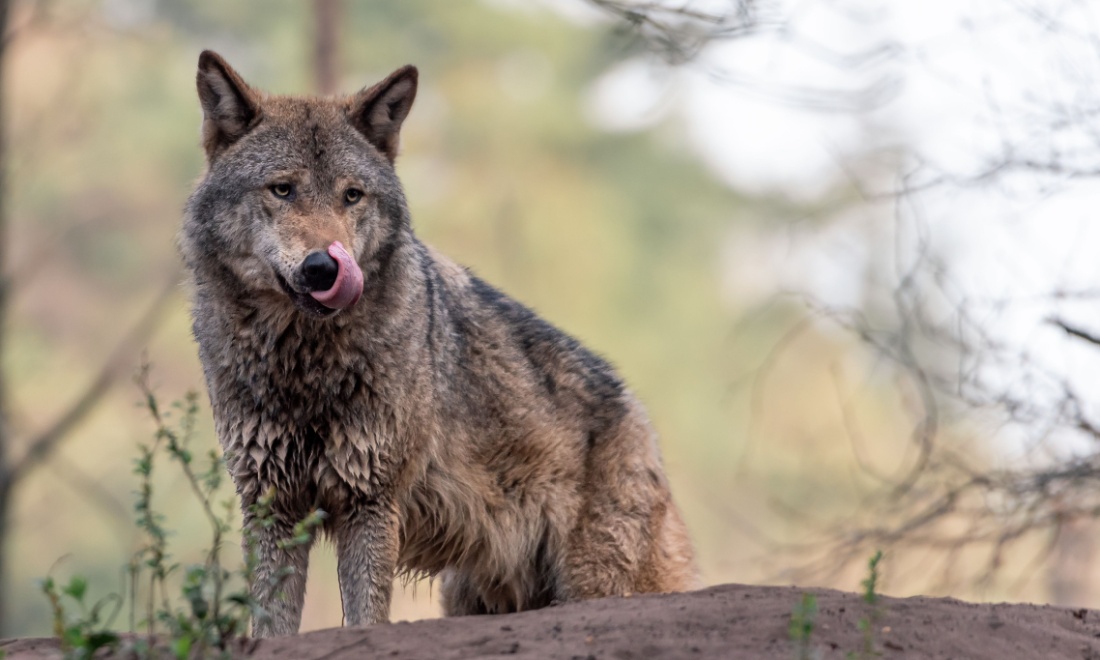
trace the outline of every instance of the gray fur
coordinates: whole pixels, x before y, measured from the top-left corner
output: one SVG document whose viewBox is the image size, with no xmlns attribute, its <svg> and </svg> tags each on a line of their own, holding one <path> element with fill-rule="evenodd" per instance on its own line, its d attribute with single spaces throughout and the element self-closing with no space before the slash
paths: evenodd
<svg viewBox="0 0 1100 660">
<path fill-rule="evenodd" d="M 446 614 L 518 611 L 574 599 L 632 592 L 683 590 L 697 583 L 690 542 L 670 495 L 652 429 L 640 405 L 607 363 L 527 309 L 420 242 L 412 232 L 404 194 L 393 168 L 398 132 L 416 93 L 416 69 L 405 67 L 370 89 L 340 100 L 269 96 L 253 90 L 219 57 L 206 51 L 200 58 L 198 77 L 208 168 L 188 203 L 180 244 L 194 283 L 193 322 L 219 437 L 245 510 L 270 488 L 274 488 L 276 524 L 259 538 L 260 580 L 285 565 L 295 569 L 280 594 L 256 592 L 272 616 L 270 622 L 254 622 L 254 635 L 294 634 L 300 623 L 309 548 L 278 549 L 277 542 L 315 506 L 329 513 L 324 531 L 335 540 L 345 626 L 387 622 L 393 578 L 399 571 L 442 576 Z M 337 239 L 343 242 L 365 273 L 364 297 L 350 308 L 332 314 L 307 297 L 297 270 L 305 256 Z M 293 182 L 295 200 L 276 199 L 269 189 L 274 182 Z M 348 185 L 367 193 L 352 207 L 341 201 Z"/>
</svg>

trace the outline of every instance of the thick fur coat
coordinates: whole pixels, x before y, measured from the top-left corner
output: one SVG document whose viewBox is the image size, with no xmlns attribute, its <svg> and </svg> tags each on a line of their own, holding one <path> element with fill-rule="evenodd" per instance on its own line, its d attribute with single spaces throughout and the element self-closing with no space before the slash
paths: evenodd
<svg viewBox="0 0 1100 660">
<path fill-rule="evenodd" d="M 295 523 L 317 506 L 328 513 L 323 530 L 335 541 L 345 626 L 388 621 L 392 582 L 399 571 L 441 576 L 444 609 L 448 615 L 512 612 L 569 600 L 617 594 L 685 590 L 697 583 L 690 542 L 666 481 L 654 433 L 644 410 L 607 363 L 564 333 L 416 239 L 394 166 L 399 130 L 416 96 L 417 70 L 409 66 L 349 98 L 302 98 L 267 95 L 251 88 L 216 53 L 202 53 L 197 76 L 208 168 L 189 201 L 180 243 L 194 286 L 193 323 L 221 444 L 249 525 L 251 505 L 273 487 L 275 525 L 258 531 L 259 585 L 283 567 L 294 568 L 277 593 L 259 586 L 255 594 L 270 616 L 253 622 L 254 635 L 294 634 L 300 624 L 309 546 L 280 547 Z M 305 265 L 308 257 L 339 274 L 339 288 L 346 270 L 361 272 L 361 298 L 337 310 L 320 303 L 317 280 Z"/>
</svg>

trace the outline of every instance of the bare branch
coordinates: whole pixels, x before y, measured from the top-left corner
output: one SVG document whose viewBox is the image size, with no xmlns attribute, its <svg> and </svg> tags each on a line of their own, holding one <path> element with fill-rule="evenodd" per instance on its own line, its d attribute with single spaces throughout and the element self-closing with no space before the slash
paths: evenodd
<svg viewBox="0 0 1100 660">
<path fill-rule="evenodd" d="M 7 485 L 14 485 L 51 454 L 68 435 L 93 409 L 120 376 L 127 375 L 133 355 L 150 337 L 162 318 L 173 295 L 179 286 L 179 274 L 174 272 L 146 311 L 129 332 L 116 346 L 95 377 L 81 395 L 73 403 L 52 425 L 29 442 L 26 452 L 20 460 L 13 463 L 6 476 Z"/>
<path fill-rule="evenodd" d="M 1100 345 L 1100 336 L 1073 326 L 1061 319 L 1053 317 L 1046 320 L 1050 324 L 1060 328 L 1069 335 L 1078 338 L 1095 345 Z"/>
<path fill-rule="evenodd" d="M 0 33 L 0 54 L 24 32 L 42 19 L 41 0 L 25 0 L 24 4 L 25 12 L 23 21 L 17 25 L 12 25 L 10 19 L 4 21 L 3 29 Z M 10 10 L 11 0 L 0 0 L 0 11 L 6 16 L 10 16 Z"/>
<path fill-rule="evenodd" d="M 50 457 L 49 468 L 69 487 L 79 492 L 82 497 L 108 515 L 117 528 L 120 535 L 124 538 L 135 534 L 131 510 L 103 486 L 101 482 L 89 475 L 81 468 L 59 454 L 55 454 Z"/>
<path fill-rule="evenodd" d="M 620 32 L 628 32 L 644 50 L 672 66 L 691 65 L 719 84 L 739 88 L 746 93 L 768 101 L 821 112 L 844 113 L 864 111 L 880 107 L 897 95 L 901 85 L 896 77 L 880 70 L 903 53 L 898 44 L 886 42 L 851 52 L 837 51 L 804 34 L 794 26 L 792 15 L 779 0 L 729 0 L 703 10 L 678 0 L 586 0 L 592 5 L 614 18 Z M 708 47 L 718 43 L 751 39 L 765 35 L 783 48 L 800 53 L 833 68 L 872 77 L 851 89 L 776 81 L 771 75 L 734 70 L 707 61 L 701 56 Z"/>
<path fill-rule="evenodd" d="M 777 7 L 773 2 L 753 0 L 728 0 L 727 6 L 716 10 L 695 10 L 685 2 L 676 3 L 641 0 L 587 0 L 593 5 L 617 19 L 623 27 L 635 33 L 647 50 L 660 56 L 672 65 L 679 65 L 695 59 L 704 47 L 713 42 L 747 37 L 765 30 L 779 28 Z"/>
</svg>

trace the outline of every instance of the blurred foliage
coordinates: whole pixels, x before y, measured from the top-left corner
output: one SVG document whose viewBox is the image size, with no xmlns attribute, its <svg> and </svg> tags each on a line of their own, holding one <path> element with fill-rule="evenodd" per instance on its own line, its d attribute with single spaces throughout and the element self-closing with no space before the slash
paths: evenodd
<svg viewBox="0 0 1100 660">
<path fill-rule="evenodd" d="M 406 0 L 388 3 L 346 3 L 340 38 L 344 89 L 353 92 L 409 61 L 421 67 L 421 91 L 406 128 L 399 166 L 420 236 L 524 302 L 616 363 L 649 408 L 660 434 L 670 477 L 699 549 L 704 578 L 709 582 L 775 580 L 774 567 L 761 561 L 775 542 L 802 542 L 811 523 L 780 513 L 809 506 L 817 517 L 844 511 L 856 504 L 866 482 L 853 459 L 852 420 L 857 418 L 867 460 L 895 466 L 911 425 L 904 390 L 881 374 L 870 379 L 850 337 L 804 324 L 802 307 L 778 298 L 762 304 L 722 284 L 731 268 L 729 246 L 784 225 L 773 201 L 744 199 L 717 182 L 695 158 L 674 118 L 640 132 L 606 133 L 587 120 L 583 109 L 588 88 L 609 66 L 633 53 L 606 25 L 580 25 L 538 3 Z M 178 264 L 174 240 L 186 195 L 202 168 L 193 70 L 201 48 L 217 49 L 255 86 L 283 94 L 310 92 L 311 4 L 297 0 L 24 0 L 15 4 L 9 66 L 11 198 L 15 295 L 7 363 L 16 426 L 39 428 L 80 391 L 107 349 Z M 48 634 L 51 617 L 34 586 L 58 557 L 79 549 L 64 570 L 88 576 L 91 585 L 117 585 L 119 560 L 130 555 L 138 539 L 126 504 L 135 485 L 128 476 L 136 445 L 150 432 L 133 389 L 120 386 L 63 449 L 21 489 L 13 522 L 9 635 Z M 147 350 L 165 398 L 202 385 L 182 286 L 177 307 Z M 304 628 L 340 625 L 340 603 L 330 548 L 314 551 Z M 179 479 L 157 485 L 158 509 L 167 513 L 183 547 L 204 522 L 198 514 L 172 510 L 189 485 Z M 394 619 L 436 615 L 432 585 L 410 586 L 394 603 Z M 197 450 L 215 443 L 206 417 L 197 428 Z"/>
</svg>

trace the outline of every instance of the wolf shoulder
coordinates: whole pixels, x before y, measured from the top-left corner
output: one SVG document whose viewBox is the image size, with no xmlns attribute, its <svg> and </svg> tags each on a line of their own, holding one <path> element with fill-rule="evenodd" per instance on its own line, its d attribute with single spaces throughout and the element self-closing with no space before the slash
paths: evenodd
<svg viewBox="0 0 1100 660">
<path fill-rule="evenodd" d="M 562 403 L 582 404 L 587 411 L 599 406 L 626 406 L 630 397 L 621 379 L 608 362 L 526 306 L 475 275 L 432 247 L 425 246 L 425 255 L 431 262 L 432 275 L 427 276 L 428 306 L 435 309 L 436 331 L 449 346 L 451 358 L 462 371 L 512 382 L 520 390 L 533 389 L 532 394 L 553 399 L 565 399 Z M 465 360 L 479 363 L 475 368 Z"/>
</svg>

